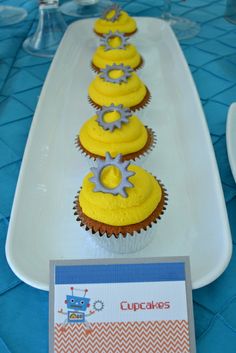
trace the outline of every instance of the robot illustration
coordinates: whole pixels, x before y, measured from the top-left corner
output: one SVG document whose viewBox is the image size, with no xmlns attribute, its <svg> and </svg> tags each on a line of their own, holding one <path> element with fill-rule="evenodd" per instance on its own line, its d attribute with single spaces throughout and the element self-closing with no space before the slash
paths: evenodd
<svg viewBox="0 0 236 353">
<path fill-rule="evenodd" d="M 92 331 L 90 323 L 85 319 L 92 315 L 97 311 L 103 310 L 104 306 L 103 302 L 100 300 L 95 300 L 92 306 L 93 310 L 86 311 L 90 308 L 90 298 L 86 297 L 88 289 L 80 289 L 71 287 L 71 295 L 66 295 L 65 303 L 67 307 L 68 311 L 64 312 L 63 313 L 63 309 L 58 310 L 58 313 L 62 314 L 67 316 L 63 323 L 61 328 L 61 332 L 66 332 L 66 325 L 68 324 L 83 323 L 85 326 L 85 333 L 89 335 Z M 81 291 L 84 293 L 83 296 L 75 296 L 73 291 Z"/>
</svg>

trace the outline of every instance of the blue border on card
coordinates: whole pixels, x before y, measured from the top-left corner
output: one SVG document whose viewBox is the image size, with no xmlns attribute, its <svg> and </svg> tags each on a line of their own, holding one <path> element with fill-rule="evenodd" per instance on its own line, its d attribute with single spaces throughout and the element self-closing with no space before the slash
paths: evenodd
<svg viewBox="0 0 236 353">
<path fill-rule="evenodd" d="M 55 284 L 73 284 L 106 283 L 116 283 L 139 282 L 171 281 L 185 281 L 185 264 L 181 262 L 175 262 L 173 263 L 154 263 L 132 264 L 90 265 L 65 266 L 55 265 Z"/>
</svg>

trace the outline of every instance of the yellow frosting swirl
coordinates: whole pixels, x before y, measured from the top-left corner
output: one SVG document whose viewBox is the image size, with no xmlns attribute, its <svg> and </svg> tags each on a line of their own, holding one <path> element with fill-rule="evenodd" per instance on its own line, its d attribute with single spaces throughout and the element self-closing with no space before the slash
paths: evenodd
<svg viewBox="0 0 236 353">
<path fill-rule="evenodd" d="M 105 157 L 107 150 L 111 155 L 113 157 L 120 153 L 124 155 L 131 153 L 136 152 L 142 149 L 145 145 L 147 141 L 148 135 L 146 129 L 140 120 L 135 116 L 130 117 L 128 123 L 122 125 L 120 129 L 114 129 L 113 131 L 105 130 L 98 124 L 97 120 L 97 116 L 95 115 L 84 123 L 80 131 L 79 136 L 80 142 L 83 147 L 90 152 L 96 155 Z M 117 117 L 116 112 L 112 112 L 107 114 L 110 121 L 114 121 Z"/>
<path fill-rule="evenodd" d="M 94 25 L 94 29 L 97 33 L 102 34 L 108 33 L 109 31 L 114 32 L 118 30 L 118 31 L 126 33 L 130 33 L 134 32 L 137 28 L 135 20 L 129 16 L 126 12 L 122 11 L 121 12 L 119 18 L 115 21 L 113 22 L 105 20 L 100 18 L 96 20 Z"/>
<path fill-rule="evenodd" d="M 79 203 L 83 213 L 92 219 L 109 225 L 118 226 L 122 226 L 129 225 L 141 222 L 147 218 L 155 209 L 161 200 L 162 194 L 162 190 L 159 184 L 153 176 L 139 166 L 131 165 L 127 169 L 136 173 L 128 179 L 135 186 L 131 188 L 126 188 L 126 191 L 129 197 L 125 198 L 120 195 L 116 196 L 108 193 L 96 192 L 93 191 L 95 186 L 89 179 L 93 176 L 93 173 L 89 173 L 85 178 L 79 196 Z M 114 179 L 114 171 L 111 171 L 111 173 Z M 106 174 L 106 180 L 108 177 Z"/>
<path fill-rule="evenodd" d="M 122 104 L 126 107 L 132 107 L 140 103 L 144 98 L 147 92 L 147 90 L 144 84 L 141 80 L 136 73 L 132 72 L 130 77 L 127 80 L 127 81 L 120 84 L 115 83 L 107 82 L 99 76 L 96 76 L 94 80 L 90 84 L 88 92 L 90 97 L 93 101 L 101 106 L 108 106 L 113 103 L 116 105 Z M 113 71 L 118 71 L 117 69 Z"/>
<path fill-rule="evenodd" d="M 140 63 L 141 59 L 140 55 L 137 51 L 134 45 L 128 44 L 125 49 L 113 49 L 105 51 L 103 46 L 99 46 L 95 52 L 92 59 L 93 64 L 99 68 L 105 68 L 107 64 L 108 65 L 117 64 L 122 64 L 127 65 L 135 69 Z"/>
</svg>

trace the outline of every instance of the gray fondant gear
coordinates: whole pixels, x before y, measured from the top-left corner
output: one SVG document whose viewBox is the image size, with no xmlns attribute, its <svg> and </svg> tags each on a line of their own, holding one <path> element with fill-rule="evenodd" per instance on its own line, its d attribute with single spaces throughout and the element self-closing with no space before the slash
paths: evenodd
<svg viewBox="0 0 236 353">
<path fill-rule="evenodd" d="M 100 40 L 100 44 L 105 47 L 104 50 L 106 51 L 118 49 L 126 49 L 126 47 L 128 44 L 127 42 L 129 38 L 124 35 L 125 34 L 118 31 L 114 32 L 109 31 L 111 32 L 108 33 L 103 35 Z M 113 47 L 109 44 L 109 40 L 116 37 L 120 38 L 121 42 L 121 44 L 117 47 Z"/>
<path fill-rule="evenodd" d="M 133 70 L 130 66 L 126 66 L 123 64 L 114 64 L 112 65 L 108 65 L 103 69 L 101 69 L 100 78 L 104 79 L 106 82 L 115 83 L 121 84 L 123 82 L 127 82 L 128 78 L 130 77 Z M 123 75 L 117 78 L 111 78 L 109 75 L 110 71 L 114 71 L 112 70 L 119 70 L 123 71 Z"/>
<path fill-rule="evenodd" d="M 111 104 L 110 106 L 103 106 L 102 109 L 96 112 L 98 125 L 99 124 L 104 130 L 108 130 L 112 131 L 116 128 L 121 128 L 121 125 L 124 124 L 128 123 L 129 119 L 132 115 L 131 111 L 129 108 L 125 108 L 122 104 L 118 105 Z M 112 122 L 105 122 L 104 118 L 105 114 L 111 112 L 115 112 L 115 111 L 119 113 L 120 114 L 120 118 Z"/>
<path fill-rule="evenodd" d="M 133 185 L 128 179 L 130 177 L 134 175 L 135 173 L 127 169 L 130 163 L 131 162 L 127 161 L 122 162 L 121 157 L 122 159 L 122 155 L 120 154 L 113 158 L 110 156 L 109 152 L 106 152 L 106 156 L 105 160 L 99 159 L 98 160 L 97 158 L 98 164 L 97 168 L 93 167 L 91 169 L 93 175 L 90 179 L 91 182 L 95 184 L 94 192 L 99 192 L 108 193 L 114 195 L 118 195 L 118 194 L 124 197 L 128 197 L 126 190 L 126 188 L 130 188 L 134 186 Z M 121 176 L 121 180 L 119 184 L 119 185 L 112 189 L 110 188 L 105 187 L 102 183 L 101 178 L 101 174 L 104 168 L 109 166 L 113 166 L 119 169 Z"/>
<path fill-rule="evenodd" d="M 110 22 L 115 22 L 119 17 L 121 12 L 121 8 L 120 5 L 116 4 L 113 4 L 104 11 L 101 17 L 103 19 Z M 107 15 L 112 11 L 116 12 L 114 14 L 111 18 L 107 18 Z"/>
</svg>

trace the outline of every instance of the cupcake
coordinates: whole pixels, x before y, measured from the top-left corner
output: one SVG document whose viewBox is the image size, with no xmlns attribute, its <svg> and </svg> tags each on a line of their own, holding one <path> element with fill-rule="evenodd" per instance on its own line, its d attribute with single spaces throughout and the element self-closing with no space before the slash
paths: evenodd
<svg viewBox="0 0 236 353">
<path fill-rule="evenodd" d="M 116 4 L 114 4 L 105 10 L 101 17 L 95 21 L 94 28 L 94 32 L 98 35 L 102 35 L 107 33 L 111 31 L 112 32 L 119 31 L 125 33 L 126 35 L 130 35 L 134 34 L 137 30 L 137 26 L 135 20 L 128 15 L 125 11 L 122 11 L 120 6 Z"/>
<path fill-rule="evenodd" d="M 76 144 L 82 152 L 84 154 L 90 159 L 95 160 L 98 158 L 105 159 L 106 152 L 108 151 L 113 158 L 121 152 L 123 160 L 141 161 L 155 145 L 156 139 L 153 130 L 143 125 L 139 118 L 131 114 L 131 110 L 120 105 L 116 106 L 112 104 L 107 107 L 103 106 L 101 110 L 97 111 L 96 114 L 85 122 L 76 138 Z"/>
<path fill-rule="evenodd" d="M 108 106 L 113 103 L 116 105 L 122 104 L 124 106 L 129 108 L 134 111 L 142 108 L 147 105 L 150 100 L 150 93 L 148 89 L 137 75 L 130 66 L 126 66 L 122 64 L 115 64 L 111 65 L 107 65 L 105 69 L 101 69 L 100 75 L 97 75 L 91 83 L 88 90 L 88 98 L 91 105 L 99 109 L 103 106 Z"/>
<path fill-rule="evenodd" d="M 143 60 L 139 53 L 134 45 L 127 43 L 129 38 L 124 36 L 124 34 L 118 31 L 114 32 L 110 32 L 102 36 L 100 40 L 100 46 L 96 50 L 93 56 L 91 65 L 94 71 L 98 73 L 100 69 L 104 69 L 106 65 L 119 64 L 129 65 L 132 69 L 136 70 L 143 65 Z"/>
<path fill-rule="evenodd" d="M 81 226 L 85 226 L 88 235 L 99 245 L 113 252 L 125 253 L 138 251 L 147 245 L 157 233 L 152 231 L 164 212 L 167 201 L 166 191 L 162 184 L 153 176 L 148 172 L 142 168 L 136 165 L 129 165 L 128 161 L 122 162 L 121 154 L 113 159 L 107 152 L 105 160 L 98 160 L 98 164 L 97 168 L 91 168 L 91 172 L 84 178 L 81 189 L 76 197 L 74 209 Z"/>
</svg>

